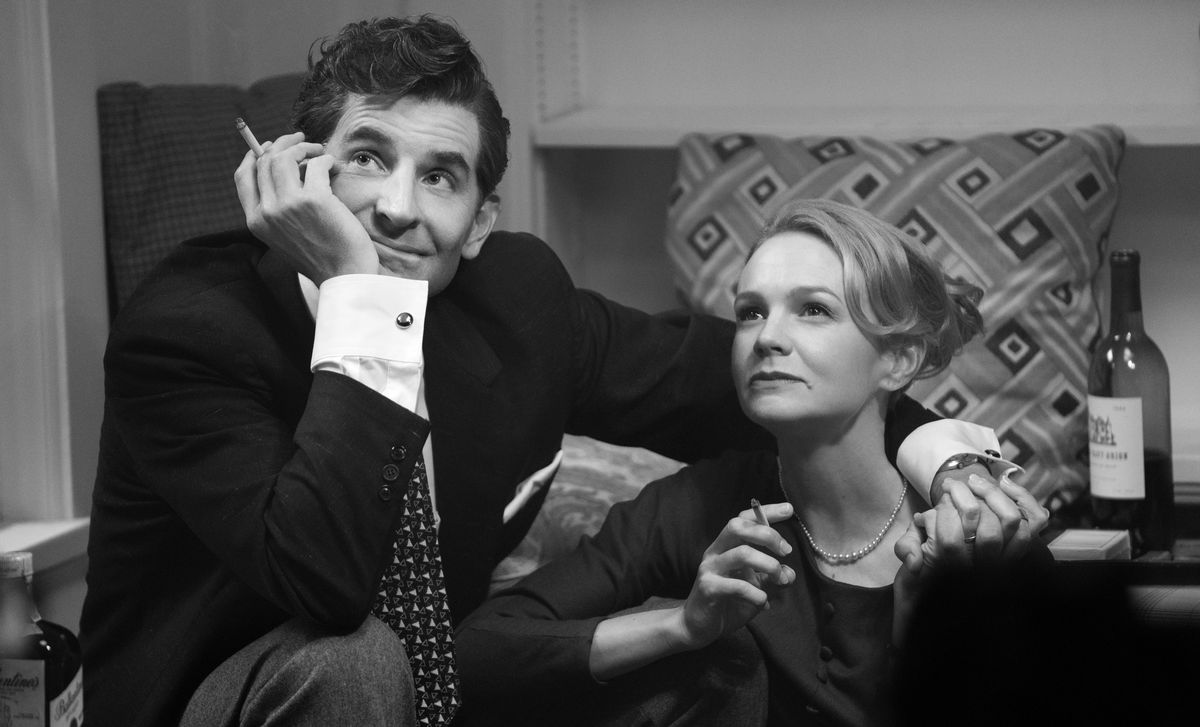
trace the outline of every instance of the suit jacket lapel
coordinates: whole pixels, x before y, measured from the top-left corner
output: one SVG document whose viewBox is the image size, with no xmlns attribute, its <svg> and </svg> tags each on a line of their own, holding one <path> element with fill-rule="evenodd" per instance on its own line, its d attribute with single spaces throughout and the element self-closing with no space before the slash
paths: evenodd
<svg viewBox="0 0 1200 727">
<path fill-rule="evenodd" d="M 511 475 L 494 469 L 496 463 L 512 464 L 512 455 L 503 451 L 505 438 L 496 436 L 497 427 L 511 426 L 513 403 L 497 383 L 502 371 L 500 359 L 473 319 L 453 300 L 443 293 L 430 300 L 424 343 L 426 398 L 431 417 L 436 485 L 439 493 L 439 509 L 446 521 L 463 527 L 484 528 L 499 526 L 484 519 L 484 514 L 497 512 L 512 494 L 497 483 L 508 481 Z"/>
</svg>

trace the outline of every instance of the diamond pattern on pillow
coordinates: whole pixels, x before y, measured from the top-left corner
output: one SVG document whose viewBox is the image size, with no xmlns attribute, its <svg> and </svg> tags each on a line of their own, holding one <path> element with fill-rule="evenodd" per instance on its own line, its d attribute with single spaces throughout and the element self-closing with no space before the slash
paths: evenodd
<svg viewBox="0 0 1200 727">
<path fill-rule="evenodd" d="M 678 290 L 694 309 L 731 318 L 733 287 L 749 248 L 767 218 L 787 199 L 828 198 L 867 209 L 922 241 L 950 274 L 966 278 L 986 290 L 981 307 L 987 328 L 940 377 L 915 384 L 911 395 L 941 415 L 979 422 L 995 428 L 1006 456 L 1028 468 L 1024 484 L 1043 501 L 1055 493 L 1070 500 L 1086 486 L 1086 463 L 1077 456 L 1086 446 L 1086 381 L 1089 347 L 1101 329 L 1092 283 L 1103 260 L 1118 194 L 1117 173 L 1125 147 L 1121 129 L 1105 125 L 1072 130 L 1034 129 L 955 140 L 939 138 L 893 141 L 864 137 L 808 137 L 787 139 L 763 134 L 687 135 L 681 142 L 676 184 L 671 193 L 666 242 Z"/>
</svg>

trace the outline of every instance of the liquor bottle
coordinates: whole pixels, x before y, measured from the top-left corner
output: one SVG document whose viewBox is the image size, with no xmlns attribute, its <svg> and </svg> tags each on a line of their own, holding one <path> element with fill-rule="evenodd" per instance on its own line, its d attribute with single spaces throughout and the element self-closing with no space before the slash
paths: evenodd
<svg viewBox="0 0 1200 727">
<path fill-rule="evenodd" d="M 1166 361 L 1158 346 L 1145 334 L 1140 291 L 1140 256 L 1136 250 L 1118 250 L 1111 253 L 1111 311 L 1109 331 L 1098 344 L 1092 356 L 1088 382 L 1090 485 L 1093 514 L 1097 527 L 1130 530 L 1134 558 L 1145 551 L 1169 550 L 1174 544 L 1174 488 L 1171 453 L 1169 379 Z"/>
<path fill-rule="evenodd" d="M 82 663 L 79 642 L 69 629 L 41 618 L 32 595 L 32 554 L 28 552 L 0 553 L 0 725 L 39 727 L 46 726 L 75 727 L 83 723 Z"/>
</svg>

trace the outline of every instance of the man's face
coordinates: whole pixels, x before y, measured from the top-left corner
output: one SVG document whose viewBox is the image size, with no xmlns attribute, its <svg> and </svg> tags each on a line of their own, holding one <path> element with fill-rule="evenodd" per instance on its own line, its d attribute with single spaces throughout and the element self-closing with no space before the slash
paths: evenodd
<svg viewBox="0 0 1200 727">
<path fill-rule="evenodd" d="M 475 172 L 481 144 L 477 117 L 464 107 L 439 102 L 404 98 L 391 102 L 372 101 L 352 93 L 325 150 L 340 163 L 340 171 L 330 180 L 333 193 L 353 212 L 374 242 L 383 269 L 394 276 L 429 281 L 429 295 L 440 293 L 453 278 L 460 260 L 477 256 L 496 218 L 499 204 L 493 199 L 483 200 Z"/>
</svg>

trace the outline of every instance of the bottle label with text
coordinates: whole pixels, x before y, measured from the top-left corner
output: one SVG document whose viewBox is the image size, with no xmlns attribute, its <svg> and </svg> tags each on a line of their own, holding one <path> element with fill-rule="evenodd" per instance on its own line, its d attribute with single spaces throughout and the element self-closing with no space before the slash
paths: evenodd
<svg viewBox="0 0 1200 727">
<path fill-rule="evenodd" d="M 48 708 L 50 712 L 49 727 L 75 727 L 83 724 L 83 698 L 82 677 L 83 671 L 82 666 L 64 690 L 50 701 Z"/>
<path fill-rule="evenodd" d="M 1141 397 L 1105 397 L 1088 395 L 1088 414 L 1091 493 L 1095 496 L 1112 499 L 1145 499 L 1145 490 L 1142 403 Z"/>
<path fill-rule="evenodd" d="M 11 659 L 0 659 L 0 725 L 16 727 L 42 727 L 46 724 L 44 688 L 45 682 L 45 663 L 39 660 Z"/>
</svg>

